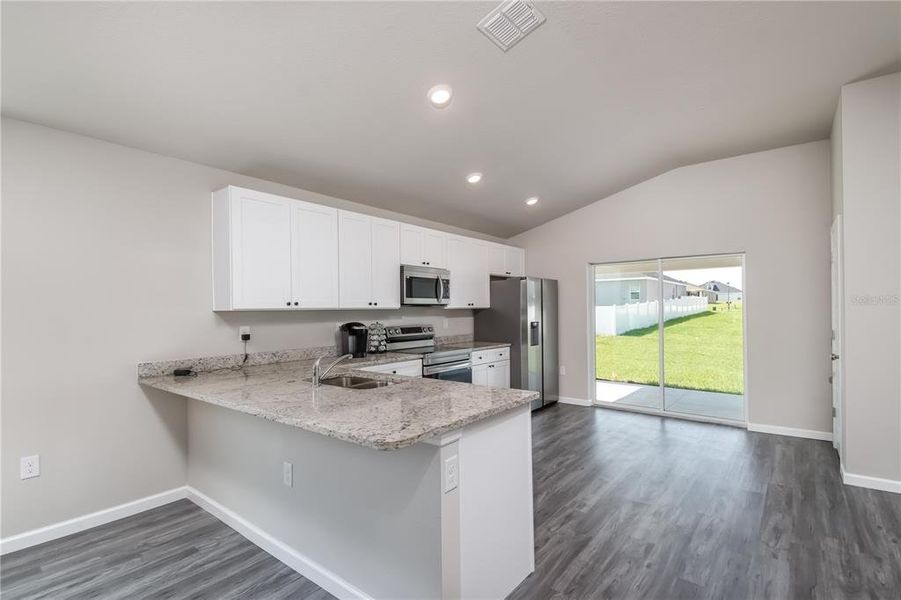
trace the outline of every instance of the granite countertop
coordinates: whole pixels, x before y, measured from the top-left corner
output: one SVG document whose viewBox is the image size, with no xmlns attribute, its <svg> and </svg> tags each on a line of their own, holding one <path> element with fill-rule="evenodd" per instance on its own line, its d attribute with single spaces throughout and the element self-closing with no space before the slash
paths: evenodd
<svg viewBox="0 0 901 600">
<path fill-rule="evenodd" d="M 355 390 L 325 385 L 315 390 L 310 383 L 313 361 L 305 360 L 202 372 L 195 376 L 181 377 L 166 375 L 139 378 L 140 384 L 375 449 L 397 449 L 446 433 L 530 402 L 538 397 L 538 392 L 499 388 L 439 380 L 373 373 L 354 368 L 416 359 L 407 354 L 386 353 L 348 361 L 333 370 L 331 374 L 350 374 L 394 382 L 391 386 L 364 390 Z"/>
</svg>

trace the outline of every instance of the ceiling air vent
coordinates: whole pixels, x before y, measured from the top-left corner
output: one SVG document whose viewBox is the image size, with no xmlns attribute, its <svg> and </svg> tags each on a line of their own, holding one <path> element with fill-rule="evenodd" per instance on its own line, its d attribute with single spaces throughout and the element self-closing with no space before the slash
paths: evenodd
<svg viewBox="0 0 901 600">
<path fill-rule="evenodd" d="M 523 0 L 508 0 L 493 10 L 478 23 L 478 29 L 500 48 L 505 52 L 546 21 L 544 15 L 534 7 L 533 3 Z"/>
</svg>

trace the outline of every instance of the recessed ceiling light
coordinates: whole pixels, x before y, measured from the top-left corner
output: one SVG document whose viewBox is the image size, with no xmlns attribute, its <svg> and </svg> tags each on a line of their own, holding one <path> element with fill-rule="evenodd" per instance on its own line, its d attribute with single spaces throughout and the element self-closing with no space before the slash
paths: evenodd
<svg viewBox="0 0 901 600">
<path fill-rule="evenodd" d="M 478 172 L 474 172 L 467 175 L 466 178 L 467 182 L 471 184 L 476 184 L 480 182 L 482 178 L 482 173 Z"/>
<path fill-rule="evenodd" d="M 428 92 L 427 97 L 432 105 L 437 108 L 444 108 L 450 103 L 452 96 L 452 90 L 450 86 L 444 84 L 440 84 L 432 87 Z"/>
<path fill-rule="evenodd" d="M 536 197 L 529 197 L 525 202 L 525 204 L 529 206 L 533 206 L 537 204 L 540 198 Z"/>
</svg>

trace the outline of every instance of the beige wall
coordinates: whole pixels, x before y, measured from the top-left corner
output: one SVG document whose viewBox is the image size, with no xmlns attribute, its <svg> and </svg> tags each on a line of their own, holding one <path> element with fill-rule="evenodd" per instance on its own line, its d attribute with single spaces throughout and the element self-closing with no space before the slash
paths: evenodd
<svg viewBox="0 0 901 600">
<path fill-rule="evenodd" d="M 901 481 L 901 322 L 901 206 L 901 168 L 901 73 L 843 86 L 833 139 L 842 154 L 835 182 L 841 186 L 836 205 L 843 217 L 844 265 L 844 327 L 842 359 L 844 364 L 844 437 L 843 460 L 846 473 Z"/>
<path fill-rule="evenodd" d="M 700 164 L 671 171 L 512 238 L 512 242 L 525 247 L 527 274 L 559 279 L 560 360 L 567 373 L 561 379 L 561 396 L 589 399 L 587 264 L 594 262 L 622 261 L 674 256 L 746 252 L 746 284 L 749 420 L 753 423 L 831 432 L 830 400 L 829 233 L 831 219 L 829 141 L 821 141 Z M 801 288 L 805 292 L 794 302 L 789 290 Z"/>
<path fill-rule="evenodd" d="M 182 399 L 141 389 L 135 381 L 135 365 L 140 361 L 240 352 L 237 327 L 247 324 L 253 328 L 252 351 L 333 344 L 336 323 L 352 320 L 407 318 L 436 325 L 441 335 L 472 333 L 472 312 L 425 309 L 386 311 L 255 312 L 220 314 L 211 312 L 210 192 L 229 183 L 388 217 L 395 214 L 97 140 L 4 118 L 2 122 L 2 349 L 2 537 L 13 535 L 185 484 L 186 407 Z M 19 456 L 41 454 L 41 477 L 22 481 L 18 472 Z M 406 217 L 404 221 L 436 225 Z"/>
</svg>

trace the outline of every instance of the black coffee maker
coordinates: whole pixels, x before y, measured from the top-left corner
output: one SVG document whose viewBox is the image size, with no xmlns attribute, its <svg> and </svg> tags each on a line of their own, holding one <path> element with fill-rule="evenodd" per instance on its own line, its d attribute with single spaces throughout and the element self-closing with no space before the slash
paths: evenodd
<svg viewBox="0 0 901 600">
<path fill-rule="evenodd" d="M 341 348 L 342 354 L 352 354 L 354 358 L 365 357 L 367 352 L 368 336 L 368 327 L 362 323 L 358 322 L 349 322 L 344 324 L 340 327 L 341 341 Z"/>
</svg>

